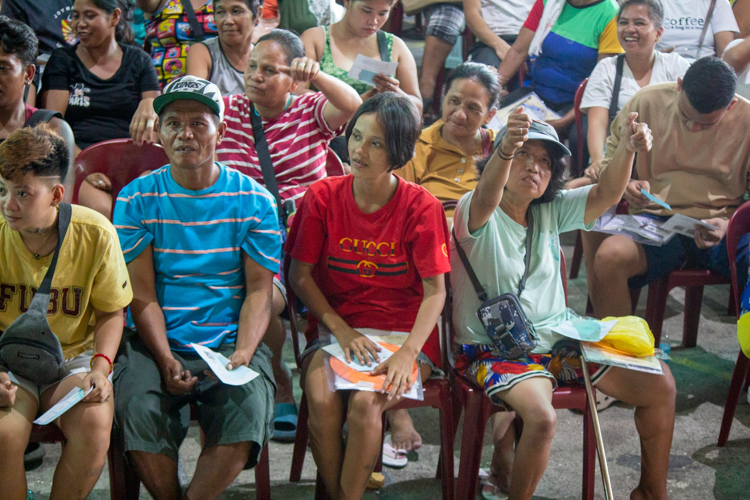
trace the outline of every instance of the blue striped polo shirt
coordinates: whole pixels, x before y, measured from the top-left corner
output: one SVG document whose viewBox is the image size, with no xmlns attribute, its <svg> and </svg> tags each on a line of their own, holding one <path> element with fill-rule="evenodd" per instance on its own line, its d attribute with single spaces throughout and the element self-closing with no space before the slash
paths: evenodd
<svg viewBox="0 0 750 500">
<path fill-rule="evenodd" d="M 245 296 L 245 277 L 242 265 L 242 251 L 259 264 L 275 273 L 280 269 L 281 238 L 275 201 L 266 189 L 246 175 L 217 163 L 221 170 L 218 180 L 209 188 L 197 191 L 185 189 L 173 180 L 169 164 L 129 183 L 118 195 L 114 215 L 114 222 L 126 262 L 130 262 L 153 244 L 156 293 L 164 314 L 170 347 L 176 351 L 192 351 L 188 344 L 197 343 L 210 347 L 235 342 L 240 312 Z M 130 315 L 127 322 L 132 326 Z"/>
</svg>

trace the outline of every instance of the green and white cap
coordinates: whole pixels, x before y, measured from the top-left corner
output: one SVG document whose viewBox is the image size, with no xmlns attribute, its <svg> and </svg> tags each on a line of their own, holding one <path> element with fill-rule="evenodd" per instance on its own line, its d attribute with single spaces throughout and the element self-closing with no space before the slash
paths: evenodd
<svg viewBox="0 0 750 500">
<path fill-rule="evenodd" d="M 191 75 L 187 75 L 173 80 L 164 88 L 164 92 L 153 101 L 154 111 L 158 114 L 170 103 L 182 99 L 194 100 L 206 105 L 223 121 L 224 109 L 224 103 L 218 86 L 206 80 Z"/>
</svg>

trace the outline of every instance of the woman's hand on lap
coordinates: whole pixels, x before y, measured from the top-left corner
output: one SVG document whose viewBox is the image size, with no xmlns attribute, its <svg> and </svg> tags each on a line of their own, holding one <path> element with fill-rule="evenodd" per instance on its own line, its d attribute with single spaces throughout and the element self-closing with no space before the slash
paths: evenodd
<svg viewBox="0 0 750 500">
<path fill-rule="evenodd" d="M 338 342 L 344 352 L 347 362 L 351 362 L 354 357 L 361 365 L 371 366 L 374 359 L 376 363 L 380 361 L 378 353 L 382 348 L 374 342 L 364 335 L 345 324 L 344 326 L 336 331 L 334 335 Z"/>
<path fill-rule="evenodd" d="M 381 394 L 388 392 L 388 400 L 396 399 L 400 399 L 402 395 L 410 390 L 415 381 L 413 379 L 414 365 L 417 355 L 403 347 L 397 351 L 392 356 L 372 370 L 371 375 L 379 375 L 383 373 L 387 373 L 386 378 L 380 390 Z"/>
<path fill-rule="evenodd" d="M 643 208 L 651 203 L 647 197 L 641 193 L 641 188 L 647 192 L 650 192 L 650 184 L 644 180 L 634 180 L 629 182 L 623 195 L 623 198 L 632 206 Z"/>
<path fill-rule="evenodd" d="M 83 381 L 83 390 L 87 392 L 90 387 L 94 387 L 90 394 L 83 399 L 83 402 L 88 403 L 101 403 L 106 401 L 112 393 L 112 386 L 106 375 L 95 369 L 86 375 Z"/>
<path fill-rule="evenodd" d="M 0 372 L 0 408 L 8 408 L 12 407 L 15 403 L 16 394 L 17 390 L 17 386 L 13 385 L 10 381 L 8 374 L 4 372 Z"/>
<path fill-rule="evenodd" d="M 158 143 L 158 135 L 155 130 L 155 126 L 158 121 L 158 116 L 154 110 L 153 105 L 153 99 L 149 98 L 143 98 L 140 102 L 138 107 L 131 121 L 130 128 L 130 134 L 135 144 L 139 146 L 145 143 Z"/>
</svg>

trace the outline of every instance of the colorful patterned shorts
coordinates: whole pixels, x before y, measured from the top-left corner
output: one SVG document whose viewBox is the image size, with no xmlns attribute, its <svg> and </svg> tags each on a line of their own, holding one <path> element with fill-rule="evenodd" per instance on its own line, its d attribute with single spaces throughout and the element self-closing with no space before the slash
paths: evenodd
<svg viewBox="0 0 750 500">
<path fill-rule="evenodd" d="M 528 357 L 511 360 L 506 360 L 493 350 L 493 346 L 484 344 L 455 344 L 454 349 L 455 369 L 463 377 L 482 388 L 493 403 L 511 410 L 497 395 L 502 392 L 509 389 L 521 381 L 536 377 L 545 377 L 551 380 L 555 389 L 558 384 L 565 385 L 583 384 L 583 375 L 579 358 L 575 355 L 571 356 L 564 352 L 554 357 L 550 354 L 533 354 Z M 589 364 L 589 372 L 594 385 L 605 375 L 610 367 L 605 365 Z"/>
</svg>

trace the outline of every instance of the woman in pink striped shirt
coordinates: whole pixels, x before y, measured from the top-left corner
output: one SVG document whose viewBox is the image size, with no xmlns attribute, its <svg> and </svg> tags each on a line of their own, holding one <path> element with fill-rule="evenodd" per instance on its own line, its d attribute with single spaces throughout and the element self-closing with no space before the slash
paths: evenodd
<svg viewBox="0 0 750 500">
<path fill-rule="evenodd" d="M 318 62 L 305 57 L 305 49 L 298 36 L 289 31 L 275 29 L 259 39 L 252 52 L 244 76 L 245 94 L 224 96 L 226 133 L 216 151 L 217 161 L 232 167 L 264 184 L 251 123 L 251 112 L 260 116 L 282 200 L 300 199 L 309 185 L 326 176 L 326 159 L 330 140 L 341 133 L 362 102 L 357 92 L 344 82 L 321 71 Z M 296 417 L 290 372 L 280 358 L 286 334 L 280 315 L 284 309 L 283 292 L 276 286 L 273 292 L 273 313 L 264 340 L 273 352 L 272 366 L 278 387 L 276 396 L 275 439 L 284 441 L 293 440 L 296 432 Z M 293 94 L 299 84 L 311 82 L 321 91 L 297 96 Z"/>
<path fill-rule="evenodd" d="M 309 185 L 325 176 L 326 157 L 330 140 L 343 132 L 344 127 L 362 102 L 356 91 L 344 82 L 321 71 L 318 62 L 306 57 L 304 47 L 298 36 L 289 31 L 276 29 L 259 39 L 251 55 L 245 75 L 245 94 L 224 97 L 227 129 L 224 139 L 217 149 L 217 161 L 236 169 L 263 183 L 261 170 L 256 150 L 251 121 L 251 113 L 257 112 L 262 120 L 265 135 L 282 199 L 300 199 Z M 293 93 L 299 84 L 312 82 L 319 91 L 298 96 Z"/>
</svg>

